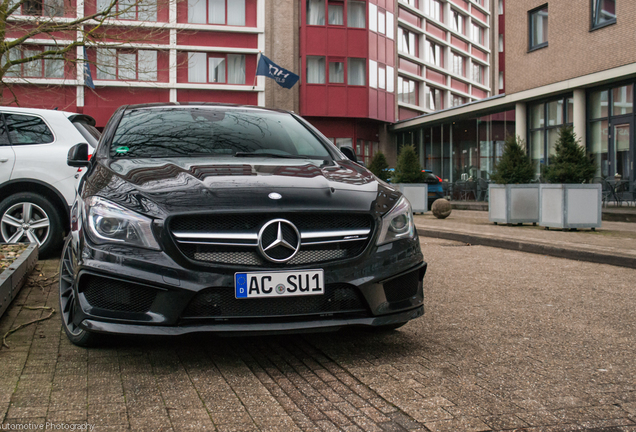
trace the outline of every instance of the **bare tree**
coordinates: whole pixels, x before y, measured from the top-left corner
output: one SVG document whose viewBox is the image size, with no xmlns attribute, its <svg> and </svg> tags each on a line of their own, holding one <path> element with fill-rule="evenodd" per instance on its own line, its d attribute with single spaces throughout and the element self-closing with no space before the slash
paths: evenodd
<svg viewBox="0 0 636 432">
<path fill-rule="evenodd" d="M 117 55 L 117 73 L 124 79 L 152 81 L 157 72 L 155 51 L 155 64 L 146 71 L 141 70 L 141 62 L 153 57 L 151 52 L 130 48 L 130 52 L 116 53 L 115 47 L 130 47 L 136 44 L 154 43 L 161 33 L 165 36 L 167 23 L 158 22 L 157 17 L 162 1 L 168 6 L 165 0 L 136 0 L 96 0 L 85 8 L 83 0 L 77 0 L 78 8 L 70 7 L 70 0 L 0 0 L 0 34 L 2 38 L 0 45 L 0 100 L 3 104 L 19 102 L 12 86 L 33 83 L 46 86 L 48 82 L 53 85 L 66 78 L 65 69 L 76 66 L 70 75 L 83 75 L 84 65 L 90 63 L 104 74 L 113 75 L 113 60 Z M 38 78 L 53 78 L 53 80 L 38 80 Z M 6 97 L 5 93 L 11 94 L 11 101 Z M 90 50 L 88 58 L 86 48 Z"/>
</svg>

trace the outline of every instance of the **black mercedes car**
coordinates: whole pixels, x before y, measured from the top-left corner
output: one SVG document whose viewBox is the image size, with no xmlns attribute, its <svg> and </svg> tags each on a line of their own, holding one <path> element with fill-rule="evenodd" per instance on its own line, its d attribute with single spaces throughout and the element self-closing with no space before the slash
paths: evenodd
<svg viewBox="0 0 636 432">
<path fill-rule="evenodd" d="M 90 161 L 85 143 L 69 150 L 68 165 L 86 167 L 71 214 L 72 228 L 63 251 L 60 273 L 60 304 L 63 326 L 70 340 L 77 345 L 90 345 L 99 334 L 173 335 L 209 331 L 225 334 L 290 332 L 328 330 L 352 325 L 394 329 L 423 314 L 423 278 L 426 271 L 409 203 L 400 193 L 345 156 L 312 126 L 293 113 L 252 107 L 212 104 L 123 106 L 113 114 Z"/>
</svg>

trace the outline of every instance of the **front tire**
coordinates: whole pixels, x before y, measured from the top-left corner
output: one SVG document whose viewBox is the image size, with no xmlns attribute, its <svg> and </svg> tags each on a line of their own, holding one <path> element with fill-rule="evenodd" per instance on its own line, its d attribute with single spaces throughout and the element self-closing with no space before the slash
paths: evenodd
<svg viewBox="0 0 636 432">
<path fill-rule="evenodd" d="M 74 344 L 81 347 L 95 346 L 98 341 L 98 335 L 82 329 L 74 323 L 75 312 L 78 305 L 76 294 L 74 288 L 74 263 L 71 242 L 72 238 L 70 235 L 65 243 L 62 255 L 59 274 L 60 308 L 60 314 L 64 330 L 69 340 Z"/>
<path fill-rule="evenodd" d="M 12 194 L 0 203 L 0 233 L 3 241 L 7 243 L 17 243 L 21 242 L 38 243 L 40 257 L 49 257 L 58 252 L 63 241 L 63 230 L 60 215 L 52 203 L 46 198 L 41 195 L 30 192 Z"/>
</svg>

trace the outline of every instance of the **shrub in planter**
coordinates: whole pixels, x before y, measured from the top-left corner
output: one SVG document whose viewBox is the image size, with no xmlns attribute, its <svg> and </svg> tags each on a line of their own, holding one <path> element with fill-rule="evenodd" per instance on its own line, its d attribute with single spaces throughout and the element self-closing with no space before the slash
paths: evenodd
<svg viewBox="0 0 636 432">
<path fill-rule="evenodd" d="M 428 186 L 425 182 L 425 175 L 422 170 L 415 148 L 411 145 L 403 146 L 398 156 L 398 160 L 394 176 L 392 182 L 396 184 L 411 204 L 413 212 L 424 212 L 428 211 Z"/>
<path fill-rule="evenodd" d="M 520 138 L 513 136 L 508 136 L 505 142 L 503 154 L 490 178 L 495 184 L 489 184 L 489 221 L 496 223 L 536 223 L 539 219 L 539 185 L 530 183 L 535 177 L 535 165 L 528 156 L 525 149 L 525 143 Z"/>
<path fill-rule="evenodd" d="M 595 228 L 601 226 L 601 214 L 602 192 L 600 184 L 589 184 L 595 175 L 596 167 L 590 156 L 587 155 L 584 148 L 576 137 L 572 127 L 564 127 L 560 129 L 556 147 L 556 155 L 545 169 L 545 177 L 551 184 L 541 185 L 540 196 L 541 202 L 540 225 L 547 227 L 566 228 Z"/>
<path fill-rule="evenodd" d="M 388 170 L 389 166 L 386 159 L 385 155 L 381 152 L 377 152 L 373 158 L 368 168 L 374 175 L 383 181 L 387 181 L 389 177 L 389 174 Z"/>
<path fill-rule="evenodd" d="M 550 160 L 550 165 L 546 166 L 544 172 L 546 180 L 550 183 L 568 183 L 578 184 L 591 182 L 596 172 L 596 168 L 590 157 L 586 153 L 585 149 L 577 139 L 572 126 L 560 128 L 556 148 L 556 156 Z"/>
</svg>

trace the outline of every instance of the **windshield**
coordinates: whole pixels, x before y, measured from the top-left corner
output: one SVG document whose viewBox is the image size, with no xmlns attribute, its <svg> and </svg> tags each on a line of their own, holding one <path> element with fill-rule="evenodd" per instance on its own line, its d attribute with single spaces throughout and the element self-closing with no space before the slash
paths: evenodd
<svg viewBox="0 0 636 432">
<path fill-rule="evenodd" d="M 123 116 L 114 136 L 110 149 L 111 158 L 149 158 L 211 156 L 234 156 L 257 155 L 276 157 L 330 158 L 330 154 L 322 142 L 290 114 L 241 108 L 219 107 L 169 107 L 165 108 L 143 108 L 127 111 Z"/>
</svg>

